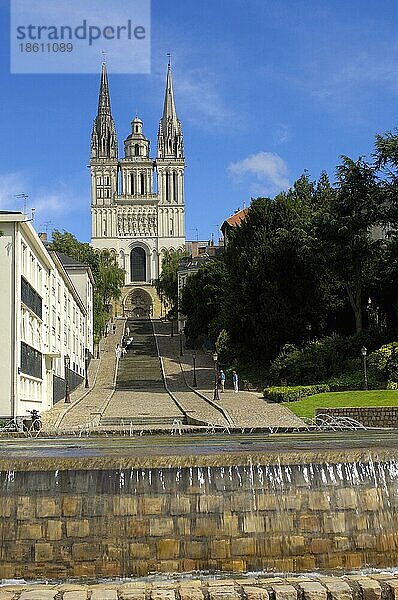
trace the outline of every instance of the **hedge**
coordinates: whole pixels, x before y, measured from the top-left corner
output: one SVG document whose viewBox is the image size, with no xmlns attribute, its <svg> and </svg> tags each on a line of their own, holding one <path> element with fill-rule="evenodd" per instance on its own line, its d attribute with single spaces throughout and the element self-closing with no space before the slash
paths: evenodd
<svg viewBox="0 0 398 600">
<path fill-rule="evenodd" d="M 280 403 L 281 402 L 291 402 L 299 400 L 307 396 L 330 391 L 328 384 L 314 384 L 316 385 L 300 386 L 277 386 L 265 388 L 263 391 L 263 395 L 266 400 L 270 402 Z"/>
</svg>

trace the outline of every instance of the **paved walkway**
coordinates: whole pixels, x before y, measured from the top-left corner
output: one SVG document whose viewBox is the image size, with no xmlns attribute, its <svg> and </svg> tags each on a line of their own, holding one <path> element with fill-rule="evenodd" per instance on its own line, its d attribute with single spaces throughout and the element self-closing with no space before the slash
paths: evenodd
<svg viewBox="0 0 398 600">
<path fill-rule="evenodd" d="M 232 389 L 232 382 L 227 383 L 225 392 L 218 395 L 220 399 L 217 403 L 225 412 L 227 419 L 223 418 L 222 414 L 185 385 L 193 385 L 193 375 L 192 352 L 184 350 L 184 355 L 180 356 L 180 341 L 178 336 L 170 337 L 170 323 L 155 322 L 155 329 L 157 334 L 160 351 L 163 356 L 168 385 L 185 409 L 194 411 L 199 419 L 219 425 L 229 425 L 241 428 L 264 427 L 276 428 L 280 427 L 293 428 L 303 426 L 303 421 L 286 408 L 274 403 L 267 404 L 260 393 L 241 391 L 234 393 Z M 200 350 L 196 350 L 196 365 L 197 391 L 208 400 L 212 400 L 214 392 L 214 366 L 212 356 Z"/>
<path fill-rule="evenodd" d="M 116 344 L 120 342 L 124 330 L 125 320 L 116 320 L 116 334 L 111 333 L 100 341 L 100 359 L 91 360 L 89 375 L 90 390 L 84 389 L 84 384 L 75 390 L 71 395 L 71 404 L 66 404 L 62 401 L 57 403 L 49 412 L 42 414 L 43 430 L 48 431 L 54 429 L 66 430 L 75 429 L 94 420 L 98 420 L 100 414 L 113 392 L 113 383 L 115 374 L 116 362 L 115 350 Z"/>
<path fill-rule="evenodd" d="M 184 373 L 181 367 L 179 353 L 179 336 L 170 337 L 170 323 L 157 321 L 154 326 L 159 348 L 160 355 L 162 356 L 164 369 L 168 388 L 172 393 L 183 409 L 191 421 L 219 426 L 227 426 L 231 424 L 230 420 L 219 410 L 213 406 L 205 399 L 201 397 L 187 386 Z M 187 373 L 187 380 L 191 381 L 191 373 Z"/>
<path fill-rule="evenodd" d="M 91 362 L 89 374 L 90 389 L 86 390 L 83 385 L 71 394 L 71 404 L 60 402 L 42 416 L 44 431 L 65 431 L 74 430 L 89 425 L 104 428 L 113 428 L 123 426 L 137 428 L 150 428 L 156 425 L 170 427 L 175 419 L 184 420 L 185 414 L 191 424 L 207 424 L 224 427 L 252 428 L 256 427 L 271 428 L 293 428 L 303 426 L 303 422 L 286 408 L 276 404 L 267 404 L 260 393 L 242 391 L 234 393 L 227 384 L 225 392 L 220 394 L 219 401 L 213 402 L 214 374 L 212 357 L 202 351 L 197 351 L 196 367 L 197 385 L 196 391 L 191 387 L 193 380 L 192 351 L 184 351 L 184 355 L 180 357 L 180 340 L 178 335 L 170 337 L 170 324 L 160 321 L 154 321 L 156 336 L 166 378 L 167 389 L 114 390 L 116 359 L 114 350 L 123 335 L 125 320 L 119 319 L 117 323 L 116 334 L 110 333 L 101 343 L 100 360 L 95 359 Z"/>
</svg>

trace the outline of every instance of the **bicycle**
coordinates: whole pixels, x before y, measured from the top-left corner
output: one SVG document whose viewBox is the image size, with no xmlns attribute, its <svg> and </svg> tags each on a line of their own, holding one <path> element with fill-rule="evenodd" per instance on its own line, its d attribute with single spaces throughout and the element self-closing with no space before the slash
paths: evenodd
<svg viewBox="0 0 398 600">
<path fill-rule="evenodd" d="M 27 410 L 28 414 L 29 412 L 31 416 L 31 421 L 30 425 L 26 424 L 24 427 L 25 433 L 29 436 L 31 436 L 35 434 L 37 436 L 40 432 L 42 428 L 42 422 L 40 416 L 39 411 L 35 409 L 31 409 L 33 410 Z"/>
</svg>

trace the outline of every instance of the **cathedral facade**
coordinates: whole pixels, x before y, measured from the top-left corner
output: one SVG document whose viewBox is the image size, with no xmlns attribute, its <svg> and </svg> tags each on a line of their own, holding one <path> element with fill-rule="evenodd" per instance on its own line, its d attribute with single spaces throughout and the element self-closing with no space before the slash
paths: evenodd
<svg viewBox="0 0 398 600">
<path fill-rule="evenodd" d="M 151 315 L 160 317 L 161 309 L 160 301 L 152 284 L 161 272 L 162 255 L 166 250 L 178 248 L 185 245 L 184 211 L 184 170 L 185 166 L 182 128 L 176 112 L 170 64 L 168 66 L 163 114 L 159 124 L 156 158 L 150 158 L 150 142 L 143 132 L 143 121 L 136 116 L 131 123 L 131 132 L 124 142 L 124 156 L 119 159 L 117 137 L 111 109 L 107 71 L 104 63 L 102 69 L 97 116 L 94 121 L 91 140 L 91 188 L 92 244 L 94 248 L 107 249 L 116 256 L 119 266 L 125 270 L 125 282 L 119 311 L 126 316 L 143 317 Z"/>
</svg>

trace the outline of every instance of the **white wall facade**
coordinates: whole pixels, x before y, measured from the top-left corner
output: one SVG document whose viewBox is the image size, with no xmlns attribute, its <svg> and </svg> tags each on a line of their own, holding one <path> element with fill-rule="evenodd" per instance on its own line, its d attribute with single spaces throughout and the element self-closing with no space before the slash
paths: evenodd
<svg viewBox="0 0 398 600">
<path fill-rule="evenodd" d="M 0 332 L 2 343 L 0 347 L 0 363 L 3 368 L 0 390 L 0 417 L 26 417 L 28 410 L 36 409 L 41 412 L 53 406 L 53 375 L 64 378 L 64 356 L 69 355 L 72 370 L 83 377 L 85 372 L 85 348 L 94 349 L 88 331 L 92 329 L 92 318 L 68 275 L 57 259 L 48 252 L 25 215 L 18 213 L 0 213 L 0 230 L 4 233 L 0 238 L 0 279 L 3 309 L 0 313 Z"/>
</svg>

